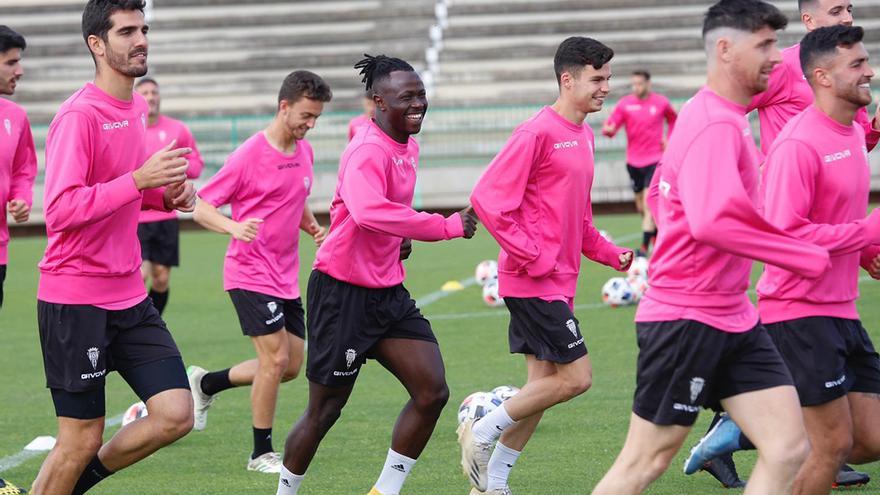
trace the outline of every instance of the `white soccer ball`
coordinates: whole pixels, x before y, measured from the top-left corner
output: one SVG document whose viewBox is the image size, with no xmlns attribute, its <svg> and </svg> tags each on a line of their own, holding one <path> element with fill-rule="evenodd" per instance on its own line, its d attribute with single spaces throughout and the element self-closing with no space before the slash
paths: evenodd
<svg viewBox="0 0 880 495">
<path fill-rule="evenodd" d="M 491 281 L 498 279 L 498 263 L 494 260 L 485 260 L 478 264 L 475 270 L 475 280 L 479 285 L 484 286 Z"/>
<path fill-rule="evenodd" d="M 491 307 L 498 307 L 504 305 L 504 300 L 499 294 L 499 286 L 497 281 L 491 281 L 483 286 L 482 295 L 484 303 Z"/>
<path fill-rule="evenodd" d="M 634 292 L 636 301 L 639 301 L 643 298 L 649 287 L 647 278 L 642 277 L 635 277 L 627 280 Z"/>
<path fill-rule="evenodd" d="M 518 393 L 520 389 L 517 387 L 509 385 L 504 385 L 496 387 L 491 392 L 497 397 L 503 401 L 506 401 Z"/>
<path fill-rule="evenodd" d="M 468 420 L 481 418 L 502 404 L 502 400 L 494 394 L 490 392 L 475 392 L 466 397 L 461 404 L 458 411 L 458 425 Z"/>
<path fill-rule="evenodd" d="M 138 402 L 131 405 L 125 412 L 123 416 L 122 422 L 122 426 L 125 426 L 141 418 L 148 416 L 147 408 L 144 402 Z"/>
<path fill-rule="evenodd" d="M 612 307 L 616 307 L 633 304 L 636 300 L 634 290 L 626 279 L 621 277 L 615 277 L 608 280 L 604 285 L 602 289 L 602 299 L 604 303 Z"/>
<path fill-rule="evenodd" d="M 627 272 L 627 276 L 628 280 L 632 280 L 639 277 L 647 279 L 648 273 L 649 262 L 647 258 L 642 256 L 634 258 Z"/>
<path fill-rule="evenodd" d="M 610 233 L 604 230 L 599 230 L 599 234 L 608 242 L 613 244 L 614 242 L 613 238 Z"/>
</svg>

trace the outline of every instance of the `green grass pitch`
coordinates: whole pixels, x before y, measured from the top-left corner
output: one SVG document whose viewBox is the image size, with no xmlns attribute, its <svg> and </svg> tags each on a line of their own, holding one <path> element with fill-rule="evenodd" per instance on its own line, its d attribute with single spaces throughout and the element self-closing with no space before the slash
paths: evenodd
<svg viewBox="0 0 880 495">
<path fill-rule="evenodd" d="M 636 354 L 632 308 L 606 308 L 600 305 L 599 288 L 615 272 L 584 260 L 576 311 L 593 360 L 594 382 L 591 391 L 548 412 L 512 474 L 510 484 L 514 494 L 549 495 L 589 493 L 613 461 L 625 438 L 633 392 Z M 469 486 L 459 470 L 455 429 L 457 405 L 467 394 L 505 384 L 521 385 L 525 375 L 523 358 L 507 353 L 506 310 L 487 308 L 480 299 L 479 287 L 473 286 L 438 300 L 422 310 L 431 319 L 444 356 L 452 397 L 431 440 L 404 488 L 404 494 L 468 494 Z M 190 435 L 99 485 L 90 493 L 139 495 L 275 493 L 277 476 L 247 472 L 244 468 L 251 445 L 249 388 L 223 392 L 209 415 L 208 429 Z M 36 436 L 56 434 L 54 411 L 44 381 L 36 321 L 36 265 L 44 249 L 43 239 L 16 239 L 12 241 L 5 304 L 0 315 L 0 459 L 16 454 Z M 187 362 L 215 370 L 254 356 L 251 344 L 242 336 L 231 303 L 222 289 L 222 264 L 227 238 L 206 232 L 185 232 L 182 236 L 182 267 L 173 271 L 171 298 L 165 316 Z M 379 473 L 389 445 L 391 428 L 407 395 L 393 377 L 373 361 L 364 370 L 343 416 L 324 441 L 310 469 L 300 494 L 366 495 Z M 438 290 L 445 281 L 469 278 L 477 262 L 497 256 L 497 246 L 483 229 L 474 240 L 416 244 L 408 266 L 407 287 L 416 299 Z M 669 471 L 648 490 L 654 495 L 729 493 L 704 472 L 688 478 L 681 473 L 684 451 L 678 455 Z M 275 447 L 280 450 L 287 432 L 305 408 L 307 387 L 303 377 L 282 386 L 275 424 Z M 866 327 L 880 341 L 880 283 L 864 282 L 860 307 Z M 635 246 L 640 221 L 633 215 L 597 216 L 596 225 Z M 118 414 L 137 399 L 115 373 L 111 375 L 107 387 L 108 418 Z M 1 473 L 1 477 L 29 487 L 44 456 L 38 456 Z M 315 251 L 309 239 L 302 239 L 300 283 L 303 290 Z M 876 465 L 862 466 L 876 481 L 853 493 L 880 494 L 880 468 Z M 704 411 L 685 447 L 686 451 L 705 429 L 711 414 Z M 755 455 L 737 454 L 741 474 L 748 475 Z"/>
</svg>

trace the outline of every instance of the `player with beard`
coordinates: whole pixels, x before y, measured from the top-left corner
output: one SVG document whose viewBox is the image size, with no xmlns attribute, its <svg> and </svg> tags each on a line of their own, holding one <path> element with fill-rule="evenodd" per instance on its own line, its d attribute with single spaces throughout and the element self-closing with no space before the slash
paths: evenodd
<svg viewBox="0 0 880 495">
<path fill-rule="evenodd" d="M 336 190 L 332 201 L 330 233 L 320 247 L 308 285 L 307 302 L 309 400 L 305 412 L 287 437 L 277 495 L 295 495 L 323 437 L 336 422 L 354 387 L 357 376 L 368 358 L 375 359 L 398 379 L 411 396 L 396 421 L 385 463 L 371 495 L 397 495 L 430 437 L 449 396 L 442 356 L 429 322 L 422 315 L 404 285 L 405 271 L 402 261 L 409 253 L 408 240 L 435 241 L 474 236 L 477 221 L 469 207 L 448 217 L 411 209 L 420 150 L 412 136 L 420 131 L 428 106 L 424 84 L 411 65 L 398 58 L 368 55 L 354 67 L 361 70 L 366 90 L 370 91 L 376 104 L 375 118 L 358 131 L 341 157 Z"/>
<path fill-rule="evenodd" d="M 745 108 L 754 96 L 767 88 L 769 73 L 781 61 L 776 32 L 786 26 L 787 19 L 774 5 L 758 0 L 722 0 L 708 9 L 702 26 L 707 58 L 707 84 L 681 110 L 677 124 L 651 185 L 650 200 L 660 231 L 649 272 L 651 288 L 640 303 L 635 317 L 639 350 L 636 385 L 629 431 L 620 455 L 592 493 L 596 495 L 629 495 L 643 493 L 666 469 L 693 427 L 701 407 L 724 408 L 756 441 L 758 458 L 745 494 L 790 494 L 795 476 L 810 450 L 792 378 L 747 294 L 753 259 L 780 267 L 808 278 L 821 276 L 830 266 L 828 251 L 784 232 L 763 219 L 758 211 L 760 154 L 751 135 Z"/>
<path fill-rule="evenodd" d="M 170 276 L 172 268 L 179 265 L 179 221 L 176 213 L 143 210 L 139 219 L 138 233 L 143 261 L 142 268 L 143 279 L 150 284 L 149 295 L 160 315 L 164 312 L 170 293 Z M 204 166 L 204 162 L 197 148 L 192 133 L 184 123 L 161 113 L 161 95 L 158 82 L 151 78 L 142 78 L 135 85 L 135 90 L 145 98 L 149 106 L 146 136 L 147 153 L 152 154 L 174 140 L 181 147 L 188 147 L 194 151 L 184 157 L 188 162 L 187 177 L 194 180 L 198 178 Z"/>
<path fill-rule="evenodd" d="M 32 189 L 37 170 L 37 163 L 33 139 L 28 118 L 23 108 L 7 99 L 0 98 L 0 119 L 3 127 L 0 131 L 0 207 L 5 209 L 17 224 L 28 220 L 32 202 Z M 21 60 L 26 44 L 24 37 L 7 26 L 0 25 L 0 95 L 13 95 L 18 82 L 23 75 Z M 0 308 L 3 304 L 3 287 L 8 259 L 7 249 L 9 238 L 6 212 L 1 212 L 0 217 Z M 8 481 L 0 479 L 0 495 L 15 495 L 25 492 Z"/>
<path fill-rule="evenodd" d="M 148 158 L 145 151 L 145 134 L 148 105 L 133 89 L 134 79 L 146 74 L 148 46 L 142 0 L 89 0 L 82 15 L 82 33 L 96 66 L 95 79 L 65 101 L 51 123 L 46 144 L 45 213 L 48 240 L 46 252 L 39 266 L 38 318 L 45 371 L 58 419 L 57 443 L 44 461 L 32 488 L 35 495 L 82 494 L 111 474 L 133 464 L 185 435 L 192 429 L 193 407 L 183 362 L 171 334 L 146 293 L 140 272 L 141 260 L 137 235 L 138 214 L 142 208 L 193 211 L 195 191 L 186 178 L 188 148 L 174 148 L 173 142 Z M 106 373 L 116 370 L 145 404 L 151 414 L 120 429 L 107 443 L 103 443 Z"/>
</svg>

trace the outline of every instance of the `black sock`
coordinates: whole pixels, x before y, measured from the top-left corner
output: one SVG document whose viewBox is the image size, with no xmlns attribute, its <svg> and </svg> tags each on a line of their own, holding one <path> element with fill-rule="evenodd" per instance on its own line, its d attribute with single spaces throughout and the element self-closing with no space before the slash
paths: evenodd
<svg viewBox="0 0 880 495">
<path fill-rule="evenodd" d="M 642 250 L 647 251 L 650 245 L 650 242 L 653 234 L 654 233 L 645 231 L 643 233 Z"/>
<path fill-rule="evenodd" d="M 208 395 L 213 395 L 220 392 L 235 387 L 230 381 L 229 375 L 230 369 L 226 369 L 221 371 L 211 372 L 204 375 L 201 381 L 201 386 L 202 392 Z"/>
<path fill-rule="evenodd" d="M 272 444 L 272 428 L 262 429 L 253 427 L 254 449 L 251 458 L 254 459 L 266 453 L 274 451 Z"/>
<path fill-rule="evenodd" d="M 149 296 L 152 300 L 154 305 L 158 311 L 161 316 L 167 304 L 169 295 L 170 289 L 163 292 L 159 292 L 152 288 L 149 292 Z"/>
<path fill-rule="evenodd" d="M 658 233 L 658 231 L 656 228 L 650 233 L 651 235 L 651 243 L 655 244 L 656 242 L 657 237 Z"/>
<path fill-rule="evenodd" d="M 113 472 L 109 470 L 102 464 L 97 455 L 96 455 L 87 466 L 77 482 L 71 495 L 81 495 L 85 493 L 99 482 L 113 474 Z"/>
<path fill-rule="evenodd" d="M 739 438 L 740 450 L 755 450 L 754 444 L 749 440 L 743 432 L 741 432 Z"/>
</svg>

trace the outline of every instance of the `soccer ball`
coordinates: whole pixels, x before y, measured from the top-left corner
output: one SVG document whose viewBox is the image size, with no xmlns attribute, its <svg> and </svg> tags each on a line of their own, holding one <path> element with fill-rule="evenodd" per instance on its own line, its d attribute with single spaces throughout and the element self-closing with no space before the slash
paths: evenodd
<svg viewBox="0 0 880 495">
<path fill-rule="evenodd" d="M 479 285 L 484 286 L 493 280 L 498 280 L 498 263 L 494 260 L 485 260 L 478 264 L 475 270 L 475 280 Z"/>
<path fill-rule="evenodd" d="M 608 242 L 613 244 L 614 242 L 613 238 L 610 233 L 604 230 L 599 230 L 599 234 Z"/>
<path fill-rule="evenodd" d="M 503 401 L 505 401 L 509 399 L 518 393 L 520 389 L 514 386 L 508 385 L 503 385 L 497 387 L 492 390 L 492 393 L 497 397 Z"/>
<path fill-rule="evenodd" d="M 498 307 L 504 305 L 504 300 L 499 294 L 499 287 L 498 282 L 493 280 L 483 286 L 482 294 L 483 300 L 489 307 Z"/>
<path fill-rule="evenodd" d="M 146 406 L 143 402 L 138 402 L 133 404 L 127 409 L 123 415 L 122 426 L 125 426 L 141 418 L 148 416 L 148 412 Z"/>
<path fill-rule="evenodd" d="M 490 392 L 475 392 L 466 397 L 461 404 L 458 411 L 458 425 L 468 420 L 481 418 L 502 404 L 502 400 L 494 394 Z"/>
<path fill-rule="evenodd" d="M 635 302 L 635 294 L 633 289 L 627 280 L 621 277 L 616 277 L 608 280 L 602 288 L 602 299 L 605 304 L 614 307 L 632 304 Z"/>
<path fill-rule="evenodd" d="M 627 278 L 631 281 L 636 278 L 643 278 L 647 279 L 648 273 L 649 262 L 647 258 L 642 256 L 634 258 L 627 272 Z"/>
<path fill-rule="evenodd" d="M 639 301 L 643 298 L 649 287 L 647 278 L 642 277 L 638 277 L 627 280 L 634 292 L 636 301 Z"/>
</svg>

